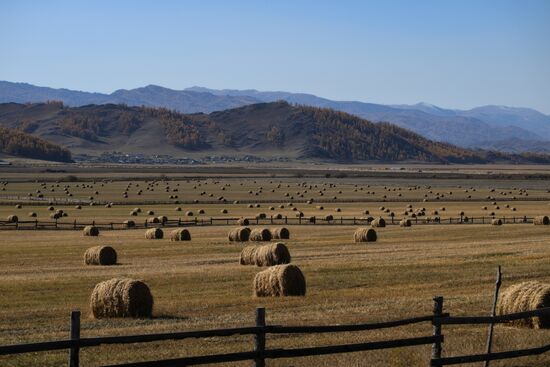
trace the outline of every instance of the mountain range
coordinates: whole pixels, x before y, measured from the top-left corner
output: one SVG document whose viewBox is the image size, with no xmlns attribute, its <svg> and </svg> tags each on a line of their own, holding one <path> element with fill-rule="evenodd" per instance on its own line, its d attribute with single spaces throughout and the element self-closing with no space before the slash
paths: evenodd
<svg viewBox="0 0 550 367">
<path fill-rule="evenodd" d="M 31 102 L 62 101 L 65 105 L 75 107 L 93 104 L 125 104 L 131 106 L 163 107 L 183 113 L 208 113 L 265 102 L 285 101 L 294 104 L 332 109 L 349 113 L 374 122 L 388 122 L 410 130 L 432 140 L 449 143 L 466 148 L 491 148 L 506 152 L 547 152 L 550 141 L 550 117 L 533 109 L 498 106 L 484 106 L 466 110 L 445 109 L 425 103 L 413 105 L 386 105 L 352 101 L 335 101 L 308 94 L 284 92 L 263 92 L 255 90 L 218 90 L 199 87 L 193 87 L 182 90 L 174 90 L 153 85 L 129 90 L 120 89 L 110 94 L 94 93 L 34 86 L 29 84 L 0 81 L 0 102 L 11 102 L 24 103 Z"/>
<path fill-rule="evenodd" d="M 30 103 L 23 104 L 13 103 L 0 104 L 0 127 L 38 138 L 69 149 L 76 154 L 100 155 L 105 152 L 135 153 L 178 157 L 235 156 L 283 157 L 287 159 L 301 159 L 337 162 L 363 162 L 367 161 L 388 162 L 480 163 L 505 161 L 521 163 L 530 162 L 549 163 L 550 156 L 530 155 L 516 155 L 464 149 L 450 144 L 432 141 L 406 129 L 387 123 L 373 123 L 354 115 L 330 109 L 288 104 L 284 101 L 251 104 L 251 105 L 208 113 L 183 114 L 170 109 L 118 104 L 95 104 L 76 107 L 66 107 L 62 102 Z M 30 138 L 19 135 L 19 139 L 27 140 Z M 17 146 L 10 150 L 17 152 Z"/>
</svg>

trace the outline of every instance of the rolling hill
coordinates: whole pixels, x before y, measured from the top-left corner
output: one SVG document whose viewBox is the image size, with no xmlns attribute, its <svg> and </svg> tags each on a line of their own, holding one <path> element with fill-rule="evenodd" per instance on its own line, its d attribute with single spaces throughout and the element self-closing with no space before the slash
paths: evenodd
<svg viewBox="0 0 550 367">
<path fill-rule="evenodd" d="M 385 105 L 351 101 L 334 101 L 309 94 L 282 92 L 262 92 L 254 90 L 218 90 L 199 87 L 194 87 L 183 90 L 174 90 L 153 85 L 129 90 L 118 90 L 110 94 L 92 93 L 34 86 L 29 84 L 0 81 L 0 102 L 45 102 L 51 100 L 63 101 L 67 106 L 81 106 L 91 104 L 125 104 L 133 106 L 165 107 L 182 113 L 213 112 L 263 102 L 272 102 L 283 100 L 291 103 L 332 109 L 356 115 L 374 122 L 389 122 L 413 131 L 427 138 L 468 148 L 485 148 L 488 142 L 497 147 L 503 146 L 500 142 L 516 138 L 515 151 L 532 151 L 534 146 L 527 142 L 536 141 L 550 141 L 550 117 L 532 109 L 504 107 L 500 106 L 486 106 L 464 111 L 445 109 L 425 103 L 413 105 Z"/>
<path fill-rule="evenodd" d="M 32 104 L 0 103 L 0 126 L 16 129 L 67 147 L 75 153 L 98 155 L 106 151 L 118 151 L 130 153 L 166 154 L 174 156 L 189 156 L 224 155 L 241 156 L 250 154 L 264 156 L 281 156 L 293 159 L 324 160 L 337 162 L 390 161 L 404 161 L 454 163 L 478 163 L 500 161 L 527 161 L 548 160 L 544 157 L 516 156 L 468 150 L 426 139 L 412 132 L 387 123 L 375 124 L 356 116 L 334 110 L 294 105 L 282 102 L 261 103 L 212 113 L 182 114 L 168 109 L 108 104 L 77 107 L 67 107 L 58 102 Z"/>
</svg>

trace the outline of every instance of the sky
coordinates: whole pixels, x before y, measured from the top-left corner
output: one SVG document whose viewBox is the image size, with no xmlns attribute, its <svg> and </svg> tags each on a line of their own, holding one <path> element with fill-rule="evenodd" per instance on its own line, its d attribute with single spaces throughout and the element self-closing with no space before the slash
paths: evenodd
<svg viewBox="0 0 550 367">
<path fill-rule="evenodd" d="M 214 88 L 273 90 L 310 93 L 335 100 L 352 100 L 388 104 L 413 104 L 421 101 L 443 107 L 464 109 L 487 104 L 530 107 L 550 115 L 550 0 L 459 0 L 301 1 L 297 0 L 215 1 L 210 0 L 184 1 L 101 1 L 49 1 L 1 0 L 0 5 L 0 80 L 31 83 L 36 85 L 107 93 L 154 84 L 174 89 L 182 89 L 195 85 Z"/>
</svg>

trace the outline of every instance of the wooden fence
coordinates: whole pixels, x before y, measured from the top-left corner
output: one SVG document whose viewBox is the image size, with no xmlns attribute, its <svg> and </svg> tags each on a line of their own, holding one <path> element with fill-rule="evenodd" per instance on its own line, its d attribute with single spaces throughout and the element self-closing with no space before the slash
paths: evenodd
<svg viewBox="0 0 550 367">
<path fill-rule="evenodd" d="M 236 225 L 238 217 L 195 217 L 191 219 L 170 219 L 162 223 L 152 223 L 145 220 L 133 220 L 132 226 L 125 222 L 109 222 L 95 221 L 87 222 L 50 220 L 46 221 L 35 220 L 14 222 L 6 221 L 0 221 L 0 230 L 18 229 L 23 230 L 82 230 L 85 226 L 94 225 L 101 230 L 128 229 L 141 229 L 155 227 L 209 226 L 221 226 Z M 360 217 L 334 217 L 330 220 L 323 217 L 281 217 L 271 216 L 263 219 L 257 218 L 248 218 L 250 225 L 370 225 L 370 220 Z M 424 217 L 408 218 L 412 225 L 470 224 L 491 224 L 492 219 L 501 219 L 503 224 L 532 224 L 534 218 L 525 216 L 521 217 L 495 217 L 491 216 L 471 217 L 442 217 Z M 403 218 L 388 217 L 384 218 L 386 225 L 398 225 Z"/>
<path fill-rule="evenodd" d="M 80 331 L 80 311 L 71 312 L 70 339 L 56 341 L 14 345 L 0 346 L 0 356 L 60 350 L 68 350 L 68 367 L 78 367 L 80 363 L 79 352 L 83 348 L 109 344 L 120 344 L 143 343 L 168 340 L 180 340 L 194 338 L 227 337 L 235 335 L 254 335 L 254 347 L 252 351 L 197 356 L 110 365 L 110 367 L 170 367 L 222 363 L 251 360 L 256 367 L 264 367 L 266 359 L 291 358 L 387 349 L 424 345 L 432 344 L 432 353 L 429 366 L 439 366 L 514 358 L 545 353 L 550 350 L 550 344 L 534 348 L 482 354 L 447 357 L 442 357 L 444 338 L 442 325 L 455 325 L 501 323 L 550 313 L 550 308 L 499 316 L 463 317 L 452 317 L 447 313 L 443 313 L 443 297 L 435 297 L 434 302 L 433 314 L 400 320 L 361 324 L 310 326 L 289 326 L 267 325 L 265 321 L 265 308 L 257 308 L 255 318 L 255 326 L 248 327 L 167 333 L 120 336 L 82 338 Z M 272 334 L 315 334 L 365 331 L 379 329 L 388 329 L 426 322 L 432 323 L 432 334 L 424 336 L 360 343 L 286 349 L 282 348 L 266 349 L 266 336 Z"/>
</svg>

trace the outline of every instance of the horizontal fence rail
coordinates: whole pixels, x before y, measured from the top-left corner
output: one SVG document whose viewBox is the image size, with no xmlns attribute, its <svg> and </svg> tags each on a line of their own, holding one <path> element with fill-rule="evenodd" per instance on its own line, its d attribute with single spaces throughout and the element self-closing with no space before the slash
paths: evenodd
<svg viewBox="0 0 550 367">
<path fill-rule="evenodd" d="M 134 225 L 123 222 L 112 222 L 92 221 L 88 222 L 52 220 L 48 221 L 34 220 L 20 220 L 15 222 L 0 220 L 0 230 L 30 230 L 34 229 L 41 230 L 81 230 L 86 226 L 93 225 L 102 230 L 143 229 L 145 228 L 160 227 L 203 226 L 222 226 L 237 225 L 237 221 L 241 217 L 195 217 L 191 219 L 170 219 L 162 223 L 153 223 L 145 219 L 130 219 Z M 401 218 L 393 217 L 382 217 L 387 225 L 399 225 L 402 219 L 409 219 L 412 225 L 478 224 L 491 224 L 493 219 L 500 219 L 503 224 L 533 224 L 534 218 L 525 216 L 521 217 L 503 217 L 492 216 L 470 217 L 405 217 Z M 334 217 L 330 219 L 316 216 L 310 217 L 290 217 L 286 216 L 279 218 L 275 216 L 271 216 L 264 219 L 246 217 L 251 225 L 370 225 L 370 220 L 360 217 Z"/>
</svg>

